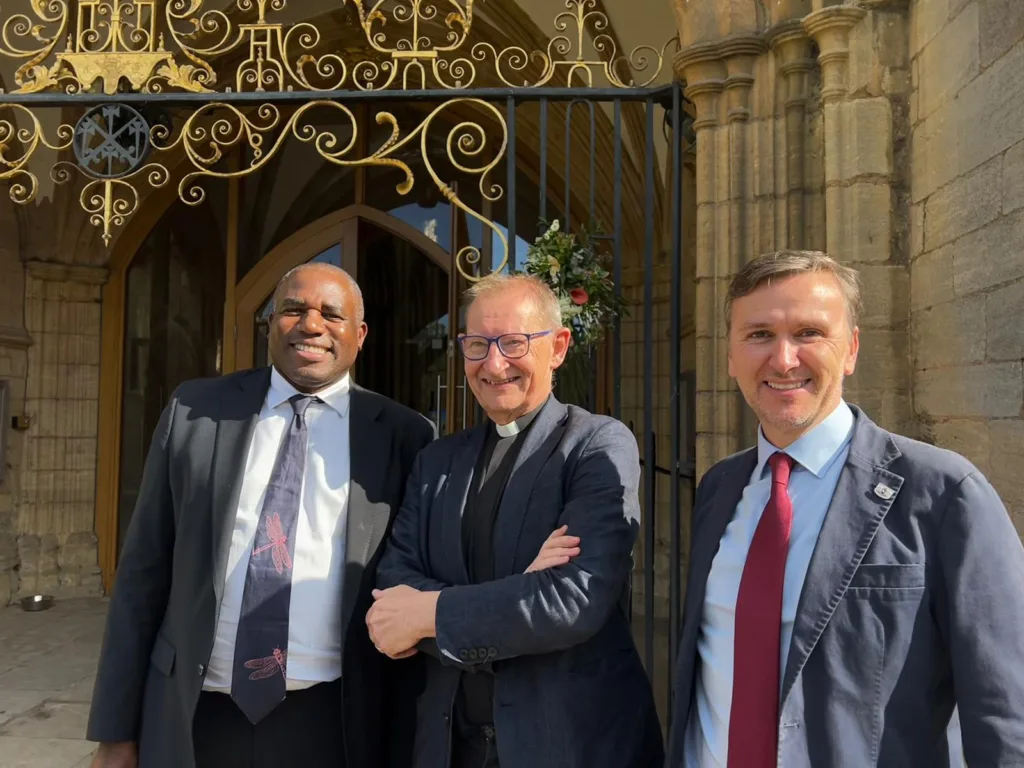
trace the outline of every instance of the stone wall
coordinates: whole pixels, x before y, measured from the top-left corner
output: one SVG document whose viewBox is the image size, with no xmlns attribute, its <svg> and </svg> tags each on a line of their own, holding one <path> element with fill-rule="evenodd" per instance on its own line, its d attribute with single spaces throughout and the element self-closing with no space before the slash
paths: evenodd
<svg viewBox="0 0 1024 768">
<path fill-rule="evenodd" d="M 105 268 L 28 261 L 25 282 L 25 324 L 35 343 L 28 350 L 23 414 L 28 421 L 24 454 L 19 480 L 18 523 L 19 594 L 45 592 L 64 597 L 100 594 L 102 589 L 94 528 L 97 411 L 100 351 L 101 287 L 106 278 Z"/>
<path fill-rule="evenodd" d="M 1024 77 L 1024 4 L 1015 0 L 915 0 L 911 7 L 914 86 L 910 117 L 913 125 L 911 283 L 915 410 L 927 438 L 966 455 L 990 478 L 1014 517 L 1018 529 L 1024 534 L 1024 422 L 1021 418 L 1024 398 Z"/>
<path fill-rule="evenodd" d="M 18 224 L 13 205 L 5 195 L 0 197 L 0 252 L 0 378 L 7 386 L 7 418 L 0 426 L 4 448 L 2 472 L 0 483 L 0 606 L 5 605 L 18 590 L 18 564 L 17 537 L 19 529 L 18 504 L 24 437 L 22 433 L 13 429 L 11 418 L 23 412 L 27 366 L 28 348 L 32 341 L 24 327 L 24 270 L 18 255 Z"/>
</svg>

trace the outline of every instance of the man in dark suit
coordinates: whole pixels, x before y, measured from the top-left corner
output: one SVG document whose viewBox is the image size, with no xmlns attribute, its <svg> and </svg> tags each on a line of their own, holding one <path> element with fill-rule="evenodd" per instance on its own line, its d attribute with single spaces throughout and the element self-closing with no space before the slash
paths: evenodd
<svg viewBox="0 0 1024 768">
<path fill-rule="evenodd" d="M 370 604 L 377 563 L 415 455 L 434 435 L 423 416 L 352 383 L 348 373 L 367 334 L 359 288 L 344 271 L 328 265 L 310 264 L 294 269 L 278 284 L 270 324 L 271 367 L 185 383 L 175 391 L 159 422 L 146 463 L 139 500 L 126 537 L 111 600 L 87 736 L 100 743 L 93 768 L 240 768 L 280 766 L 372 768 L 409 763 L 400 753 L 402 715 L 394 715 L 390 663 L 373 649 L 363 619 Z"/>
<path fill-rule="evenodd" d="M 946 767 L 960 746 L 947 744 L 947 727 L 956 705 L 968 766 L 1024 766 L 1024 547 L 995 491 L 976 468 L 958 454 L 887 432 L 842 398 L 842 380 L 853 373 L 859 349 L 860 286 L 856 272 L 817 252 L 782 252 L 756 258 L 735 277 L 727 296 L 729 370 L 760 422 L 757 446 L 726 459 L 707 471 L 698 488 L 691 537 L 691 556 L 676 677 L 668 763 L 671 768 Z"/>
<path fill-rule="evenodd" d="M 557 298 L 545 284 L 533 277 L 492 275 L 471 289 L 465 334 L 459 337 L 469 385 L 489 419 L 477 428 L 432 443 L 416 460 L 404 501 L 378 571 L 379 590 L 367 618 L 372 640 L 382 652 L 395 657 L 426 650 L 427 678 L 419 703 L 414 768 L 652 768 L 662 764 L 664 751 L 652 693 L 632 638 L 627 607 L 632 550 L 638 530 L 638 452 L 635 438 L 621 422 L 560 403 L 552 395 L 552 374 L 566 356 L 571 334 L 562 326 Z"/>
</svg>

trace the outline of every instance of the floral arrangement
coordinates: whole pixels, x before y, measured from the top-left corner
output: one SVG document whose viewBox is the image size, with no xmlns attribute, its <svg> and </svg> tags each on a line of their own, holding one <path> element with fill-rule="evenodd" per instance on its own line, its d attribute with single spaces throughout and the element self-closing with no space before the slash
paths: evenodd
<svg viewBox="0 0 1024 768">
<path fill-rule="evenodd" d="M 542 221 L 543 233 L 528 250 L 523 272 L 543 279 L 552 289 L 559 299 L 562 313 L 562 321 L 572 332 L 573 347 L 571 353 L 588 353 L 603 337 L 605 330 L 617 316 L 626 312 L 626 301 L 615 293 L 614 282 L 605 266 L 606 258 L 598 254 L 594 246 L 594 238 L 599 232 L 595 229 L 584 228 L 578 237 L 561 229 L 557 218 L 548 225 Z"/>
</svg>

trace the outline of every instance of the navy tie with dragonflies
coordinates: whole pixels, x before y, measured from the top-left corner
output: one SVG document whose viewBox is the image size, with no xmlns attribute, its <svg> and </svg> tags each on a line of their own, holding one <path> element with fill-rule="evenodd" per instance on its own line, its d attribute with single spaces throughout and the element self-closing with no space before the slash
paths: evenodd
<svg viewBox="0 0 1024 768">
<path fill-rule="evenodd" d="M 268 485 L 255 539 L 249 559 L 235 644 L 231 694 L 237 705 L 254 725 L 275 708 L 285 697 L 290 602 L 295 531 L 298 517 L 308 438 L 305 414 L 310 403 L 319 399 L 296 394 L 289 399 L 294 415 L 283 441 Z"/>
</svg>

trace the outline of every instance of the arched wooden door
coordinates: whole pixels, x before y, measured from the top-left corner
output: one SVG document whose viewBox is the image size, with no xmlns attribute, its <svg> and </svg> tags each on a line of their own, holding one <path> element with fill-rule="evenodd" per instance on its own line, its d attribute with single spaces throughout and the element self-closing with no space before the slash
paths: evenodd
<svg viewBox="0 0 1024 768">
<path fill-rule="evenodd" d="M 459 327 L 457 270 L 453 275 L 451 254 L 425 234 L 398 218 L 364 205 L 352 205 L 308 225 L 275 247 L 240 281 L 236 289 L 235 362 L 237 369 L 268 365 L 267 326 L 273 292 L 280 278 L 293 267 L 312 261 L 331 263 L 346 270 L 359 284 L 364 298 L 368 335 L 353 371 L 353 378 L 366 388 L 379 392 L 424 414 L 442 435 L 466 426 L 471 409 L 467 407 L 461 362 L 455 353 L 454 339 Z"/>
</svg>

